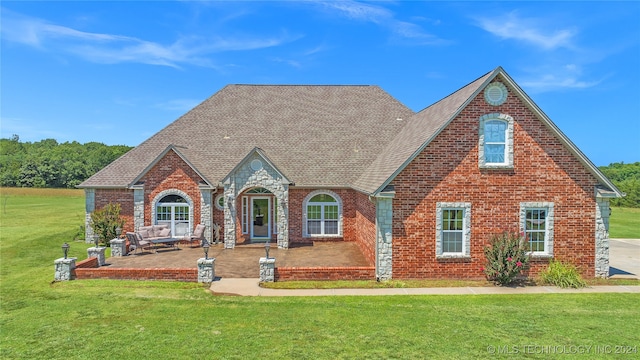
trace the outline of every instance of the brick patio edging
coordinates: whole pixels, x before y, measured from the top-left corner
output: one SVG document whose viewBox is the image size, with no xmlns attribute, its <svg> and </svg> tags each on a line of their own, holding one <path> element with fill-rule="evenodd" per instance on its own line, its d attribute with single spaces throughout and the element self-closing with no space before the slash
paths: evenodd
<svg viewBox="0 0 640 360">
<path fill-rule="evenodd" d="M 173 281 L 198 282 L 198 268 L 111 268 L 108 266 L 99 267 L 98 258 L 93 257 L 81 261 L 77 263 L 75 268 L 72 272 L 73 278 L 78 280 L 89 279 L 143 280 L 158 280 Z M 375 267 L 275 267 L 275 281 L 312 280 L 370 280 L 375 279 Z"/>
<path fill-rule="evenodd" d="M 275 267 L 275 281 L 309 280 L 370 280 L 375 279 L 375 267 Z"/>
</svg>

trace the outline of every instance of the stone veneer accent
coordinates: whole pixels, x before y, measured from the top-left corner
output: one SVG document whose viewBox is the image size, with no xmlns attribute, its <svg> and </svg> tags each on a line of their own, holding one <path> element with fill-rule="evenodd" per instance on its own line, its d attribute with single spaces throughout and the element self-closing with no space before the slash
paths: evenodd
<svg viewBox="0 0 640 360">
<path fill-rule="evenodd" d="M 87 188 L 85 191 L 85 243 L 93 243 L 93 237 L 94 233 L 93 229 L 91 225 L 91 214 L 95 209 L 95 189 L 91 189 Z"/>
<path fill-rule="evenodd" d="M 144 226 L 144 198 L 145 200 L 144 191 L 144 186 L 135 186 L 133 195 L 134 199 L 134 230 L 138 230 L 140 227 Z"/>
<path fill-rule="evenodd" d="M 278 211 L 277 232 L 277 247 L 285 249 L 289 247 L 288 228 L 288 206 L 289 198 L 288 194 L 289 186 L 275 168 L 265 159 L 256 152 L 251 156 L 247 157 L 224 181 L 224 248 L 234 248 L 237 238 L 236 231 L 240 213 L 237 208 L 237 198 L 245 191 L 257 187 L 262 187 L 272 192 L 277 200 Z M 253 170 L 250 163 L 255 160 L 260 160 L 263 165 L 261 169 Z"/>
<path fill-rule="evenodd" d="M 198 272 L 198 276 L 197 283 L 211 283 L 215 278 L 215 258 L 207 258 L 209 259 L 202 258 L 197 259 Z"/>
<path fill-rule="evenodd" d="M 388 280 L 392 278 L 393 271 L 392 242 L 393 209 L 392 198 L 390 197 L 378 197 L 376 200 L 376 278 L 379 280 Z"/>
<path fill-rule="evenodd" d="M 200 200 L 201 205 L 200 218 L 200 224 L 204 225 L 205 227 L 204 237 L 208 240 L 210 244 L 215 240 L 213 236 L 212 222 L 213 216 L 213 200 L 212 189 L 205 187 L 200 187 Z"/>
<path fill-rule="evenodd" d="M 54 261 L 55 269 L 54 280 L 59 281 L 65 281 L 72 280 L 72 275 L 76 266 L 76 262 L 77 258 L 59 258 Z"/>
<path fill-rule="evenodd" d="M 275 264 L 276 258 L 271 258 L 261 257 L 259 260 L 259 276 L 260 282 L 275 282 Z"/>
<path fill-rule="evenodd" d="M 595 277 L 609 277 L 609 221 L 610 213 L 609 200 L 604 198 L 596 197 L 596 204 L 595 241 Z"/>
</svg>

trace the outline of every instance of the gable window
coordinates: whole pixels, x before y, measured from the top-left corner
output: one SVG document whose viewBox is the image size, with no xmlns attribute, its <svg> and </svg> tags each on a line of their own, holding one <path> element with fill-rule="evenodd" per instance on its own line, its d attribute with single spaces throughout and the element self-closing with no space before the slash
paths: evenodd
<svg viewBox="0 0 640 360">
<path fill-rule="evenodd" d="M 513 118 L 505 114 L 494 113 L 485 115 L 480 118 L 479 135 L 479 145 L 478 149 L 479 157 L 479 164 L 480 168 L 513 168 Z"/>
<path fill-rule="evenodd" d="M 448 203 L 440 202 L 436 204 L 436 256 L 440 258 L 457 257 L 470 257 L 470 242 L 471 203 Z"/>
<path fill-rule="evenodd" d="M 532 255 L 553 256 L 553 203 L 541 202 L 532 202 L 530 203 L 521 203 L 520 215 L 521 229 L 528 243 L 529 250 Z"/>
<path fill-rule="evenodd" d="M 319 236 L 341 236 L 341 215 L 342 207 L 340 199 L 335 193 L 328 191 L 314 191 L 305 198 L 304 205 L 304 214 L 305 218 L 304 225 L 304 236 L 310 237 Z"/>
</svg>

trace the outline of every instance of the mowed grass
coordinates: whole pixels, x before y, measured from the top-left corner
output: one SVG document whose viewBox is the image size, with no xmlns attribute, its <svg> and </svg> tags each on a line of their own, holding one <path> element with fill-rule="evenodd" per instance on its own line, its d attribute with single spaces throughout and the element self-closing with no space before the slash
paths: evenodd
<svg viewBox="0 0 640 360">
<path fill-rule="evenodd" d="M 82 191 L 55 195 L 46 191 L 21 194 L 0 188 L 3 204 L 0 221 L 0 359 L 89 359 L 106 358 L 129 359 L 240 359 L 267 358 L 304 359 L 403 358 L 407 359 L 440 358 L 460 359 L 494 358 L 493 349 L 507 349 L 523 353 L 528 345 L 547 346 L 640 346 L 637 333 L 640 314 L 638 294 L 565 294 L 465 296 L 295 297 L 282 298 L 214 296 L 203 286 L 195 283 L 91 280 L 53 283 L 53 261 L 62 255 L 60 247 L 64 241 L 71 243 L 70 255 L 84 260 L 89 244 L 72 240 L 84 217 L 84 200 Z M 530 358 L 549 358 L 549 353 L 527 353 Z"/>
<path fill-rule="evenodd" d="M 640 208 L 635 208 L 613 207 L 610 219 L 610 237 L 613 238 L 640 239 Z"/>
</svg>

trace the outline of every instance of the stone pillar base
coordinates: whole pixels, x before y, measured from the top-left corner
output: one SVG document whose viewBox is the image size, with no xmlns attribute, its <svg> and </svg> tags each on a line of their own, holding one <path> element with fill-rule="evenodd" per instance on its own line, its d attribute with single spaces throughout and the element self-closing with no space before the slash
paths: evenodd
<svg viewBox="0 0 640 360">
<path fill-rule="evenodd" d="M 275 282 L 275 264 L 276 258 L 271 258 L 262 257 L 259 259 L 260 269 L 260 282 Z"/>
<path fill-rule="evenodd" d="M 198 268 L 198 283 L 210 283 L 214 281 L 215 277 L 215 258 L 209 258 L 207 259 L 203 258 L 199 258 L 197 262 Z"/>
<path fill-rule="evenodd" d="M 55 271 L 54 280 L 59 281 L 65 281 L 72 280 L 72 272 L 75 268 L 75 263 L 77 258 L 59 258 L 54 261 L 55 267 Z"/>
<path fill-rule="evenodd" d="M 111 256 L 114 257 L 121 257 L 126 255 L 127 254 L 126 249 L 126 239 L 119 239 L 118 238 L 110 240 L 111 248 Z"/>
<path fill-rule="evenodd" d="M 96 257 L 98 260 L 98 266 L 104 266 L 105 264 L 105 253 L 106 247 L 91 247 L 87 249 L 87 254 L 89 258 Z"/>
</svg>

